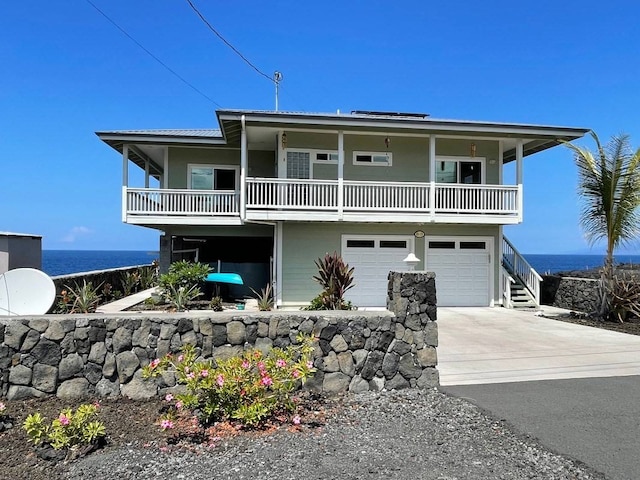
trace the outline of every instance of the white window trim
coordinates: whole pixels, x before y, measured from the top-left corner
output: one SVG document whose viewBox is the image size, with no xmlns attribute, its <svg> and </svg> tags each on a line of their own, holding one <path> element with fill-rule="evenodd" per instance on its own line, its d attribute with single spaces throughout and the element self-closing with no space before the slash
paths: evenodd
<svg viewBox="0 0 640 480">
<path fill-rule="evenodd" d="M 338 164 L 338 159 L 334 160 L 317 160 L 317 154 L 322 153 L 329 155 L 334 155 L 337 157 L 339 153 L 337 150 L 325 149 L 317 149 L 295 148 L 287 148 L 285 152 L 292 152 L 308 153 L 310 156 L 310 162 L 313 164 Z M 286 159 L 286 153 L 285 154 Z"/>
<path fill-rule="evenodd" d="M 392 159 L 393 155 L 392 152 L 384 152 L 362 151 L 353 151 L 353 165 L 364 166 L 387 167 L 392 167 Z M 357 162 L 357 156 L 367 156 L 386 156 L 388 160 L 386 163 L 368 162 Z"/>
<path fill-rule="evenodd" d="M 188 164 L 187 169 L 187 188 L 192 190 L 191 179 L 192 175 L 191 173 L 193 168 L 210 168 L 214 170 L 218 169 L 225 170 L 235 170 L 235 191 L 238 192 L 240 184 L 240 167 L 232 165 L 208 164 Z"/>
<path fill-rule="evenodd" d="M 454 162 L 458 163 L 457 174 L 460 175 L 459 162 L 477 162 L 481 163 L 481 180 L 480 184 L 486 184 L 486 157 L 476 157 L 454 156 L 436 156 L 435 160 L 436 164 L 436 168 L 438 168 L 438 162 Z M 463 184 L 458 181 L 454 184 Z"/>
</svg>

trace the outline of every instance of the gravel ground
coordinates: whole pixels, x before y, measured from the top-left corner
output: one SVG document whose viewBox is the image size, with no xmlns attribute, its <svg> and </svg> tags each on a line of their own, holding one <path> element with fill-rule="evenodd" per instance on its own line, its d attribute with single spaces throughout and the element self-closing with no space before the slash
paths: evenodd
<svg viewBox="0 0 640 480">
<path fill-rule="evenodd" d="M 601 479 L 605 477 L 579 463 L 548 451 L 534 440 L 514 434 L 504 422 L 489 418 L 476 407 L 463 400 L 448 396 L 438 391 L 405 390 L 344 396 L 334 401 L 336 408 L 327 409 L 326 423 L 318 427 L 304 427 L 298 431 L 283 429 L 260 435 L 241 435 L 221 440 L 217 446 L 208 451 L 198 447 L 192 450 L 160 448 L 156 441 L 145 445 L 134 442 L 94 453 L 70 465 L 64 478 L 101 480 L 106 479 L 260 479 L 410 479 Z"/>
</svg>

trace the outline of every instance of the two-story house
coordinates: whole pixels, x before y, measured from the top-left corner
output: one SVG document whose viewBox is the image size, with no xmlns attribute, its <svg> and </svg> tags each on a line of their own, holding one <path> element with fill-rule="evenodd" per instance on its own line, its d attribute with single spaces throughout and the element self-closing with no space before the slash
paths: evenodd
<svg viewBox="0 0 640 480">
<path fill-rule="evenodd" d="M 589 130 L 581 128 L 434 119 L 427 115 L 357 111 L 346 114 L 320 114 L 241 110 L 218 110 L 219 130 L 154 130 L 97 132 L 98 137 L 123 155 L 122 216 L 124 222 L 160 230 L 161 268 L 181 258 L 196 258 L 222 271 L 240 273 L 248 284 L 257 289 L 273 283 L 279 308 L 305 305 L 321 290 L 311 277 L 318 272 L 313 260 L 336 250 L 355 271 L 355 286 L 347 296 L 358 307 L 385 306 L 388 271 L 408 268 L 403 260 L 412 252 L 421 260 L 415 269 L 435 271 L 439 306 L 511 305 L 511 286 L 521 285 L 534 302 L 539 300 L 538 276 L 503 236 L 503 226 L 523 221 L 523 158 L 584 135 Z M 129 168 L 132 163 L 144 171 L 144 185 L 130 186 Z M 503 165 L 516 162 L 516 184 L 503 184 Z"/>
</svg>

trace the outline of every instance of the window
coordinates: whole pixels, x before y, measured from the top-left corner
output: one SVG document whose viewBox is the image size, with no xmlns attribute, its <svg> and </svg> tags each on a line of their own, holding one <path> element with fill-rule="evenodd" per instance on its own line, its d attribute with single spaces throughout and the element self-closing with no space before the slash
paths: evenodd
<svg viewBox="0 0 640 480">
<path fill-rule="evenodd" d="M 460 244 L 460 249 L 486 250 L 486 242 L 480 241 L 461 241 Z"/>
<path fill-rule="evenodd" d="M 375 241 L 373 240 L 347 240 L 347 247 L 350 248 L 374 248 L 375 246 Z"/>
<path fill-rule="evenodd" d="M 353 164 L 356 165 L 386 166 L 392 166 L 392 152 L 363 152 L 353 151 Z"/>
<path fill-rule="evenodd" d="M 188 188 L 196 190 L 213 190 L 234 191 L 238 189 L 238 168 L 233 166 L 197 165 L 189 165 L 188 170 Z"/>
<path fill-rule="evenodd" d="M 311 178 L 310 163 L 309 164 L 310 155 L 308 152 L 298 151 L 287 151 L 287 163 L 286 161 L 287 178 L 296 179 L 307 179 Z"/>
<path fill-rule="evenodd" d="M 315 153 L 314 162 L 319 163 L 338 163 L 338 152 L 331 152 L 319 151 Z"/>
<path fill-rule="evenodd" d="M 399 248 L 403 249 L 407 248 L 407 243 L 406 241 L 394 240 L 380 240 L 380 248 Z"/>
<path fill-rule="evenodd" d="M 427 246 L 431 249 L 455 249 L 455 242 L 453 241 L 430 241 Z"/>
<path fill-rule="evenodd" d="M 466 159 L 464 160 L 454 159 L 450 158 L 436 160 L 436 183 L 443 183 L 482 184 L 482 160 L 474 160 Z"/>
</svg>

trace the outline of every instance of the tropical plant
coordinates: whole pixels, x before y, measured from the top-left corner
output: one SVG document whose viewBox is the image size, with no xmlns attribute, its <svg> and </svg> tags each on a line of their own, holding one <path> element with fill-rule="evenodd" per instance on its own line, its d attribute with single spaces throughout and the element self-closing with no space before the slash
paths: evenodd
<svg viewBox="0 0 640 480">
<path fill-rule="evenodd" d="M 183 286 L 189 288 L 193 286 L 200 286 L 206 277 L 211 271 L 211 267 L 207 264 L 185 261 L 179 261 L 170 265 L 167 273 L 160 275 L 158 283 L 161 288 L 166 289 L 170 287 L 176 287 Z"/>
<path fill-rule="evenodd" d="M 136 286 L 140 283 L 140 275 L 139 271 L 134 271 L 132 272 L 123 272 L 121 275 L 121 282 L 123 290 L 124 296 L 128 296 L 132 294 L 136 290 Z"/>
<path fill-rule="evenodd" d="M 323 289 L 322 293 L 319 295 L 319 299 L 326 310 L 333 310 L 350 309 L 351 307 L 344 299 L 345 293 L 354 286 L 354 268 L 345 263 L 340 255 L 334 251 L 333 254 L 325 254 L 324 258 L 320 258 L 314 262 L 318 269 L 318 275 L 312 278 L 320 284 Z"/>
<path fill-rule="evenodd" d="M 156 264 L 151 264 L 153 265 L 140 268 L 138 272 L 139 274 L 139 280 L 140 288 L 144 290 L 152 287 L 157 285 L 158 277 L 158 268 Z"/>
<path fill-rule="evenodd" d="M 182 286 L 170 286 L 165 292 L 165 298 L 169 305 L 179 311 L 183 311 L 187 309 L 189 302 L 195 300 L 198 296 L 202 295 L 200 288 L 196 285 L 190 287 Z"/>
<path fill-rule="evenodd" d="M 259 350 L 246 351 L 242 355 L 215 361 L 198 361 L 199 351 L 191 345 L 186 345 L 179 355 L 168 355 L 160 359 L 153 360 L 149 365 L 143 368 L 143 378 L 155 377 L 167 371 L 173 372 L 179 384 L 186 385 L 185 393 L 177 394 L 175 407 L 161 421 L 162 429 L 169 429 L 173 427 L 175 416 L 184 408 L 198 416 L 201 425 L 209 425 L 216 421 L 235 420 L 246 426 L 256 427 L 269 418 L 281 413 L 295 410 L 295 404 L 292 400 L 292 392 L 314 372 L 311 356 L 314 349 L 312 337 L 300 333 L 296 339 L 297 345 L 292 345 L 284 349 L 273 347 L 266 356 Z M 174 400 L 173 394 L 168 400 Z"/>
<path fill-rule="evenodd" d="M 103 297 L 97 292 L 101 291 L 102 283 L 95 288 L 92 282 L 88 282 L 84 279 L 81 287 L 76 282 L 75 287 L 70 287 L 69 285 L 65 285 L 66 290 L 61 291 L 61 300 L 59 305 L 63 304 L 63 311 L 66 313 L 87 313 L 94 312 Z"/>
<path fill-rule="evenodd" d="M 36 446 L 45 443 L 49 444 L 55 449 L 72 448 L 78 445 L 90 445 L 100 441 L 106 435 L 105 426 L 98 419 L 98 406 L 94 404 L 84 404 L 79 406 L 75 412 L 70 409 L 63 410 L 58 417 L 49 424 L 46 423 L 46 419 L 39 413 L 30 414 L 22 425 L 29 438 Z"/>
<path fill-rule="evenodd" d="M 272 285 L 269 283 L 258 292 L 252 288 L 250 288 L 255 295 L 257 300 L 258 306 L 259 311 L 269 311 L 273 309 L 274 305 L 274 298 Z"/>
<path fill-rule="evenodd" d="M 213 296 L 209 304 L 209 309 L 210 309 L 217 312 L 223 311 L 223 304 L 222 297 L 218 296 Z"/>
<path fill-rule="evenodd" d="M 611 317 L 614 283 L 614 253 L 617 247 L 637 237 L 640 232 L 640 218 L 636 210 L 640 203 L 640 149 L 633 151 L 630 145 L 628 135 L 615 136 L 603 147 L 596 133 L 590 132 L 596 144 L 596 153 L 585 148 L 565 143 L 573 152 L 576 165 L 578 169 L 578 192 L 582 200 L 581 225 L 587 240 L 592 245 L 602 240 L 606 240 L 606 255 L 600 285 L 602 291 L 599 311 L 595 312 L 600 318 L 605 319 Z"/>
</svg>

